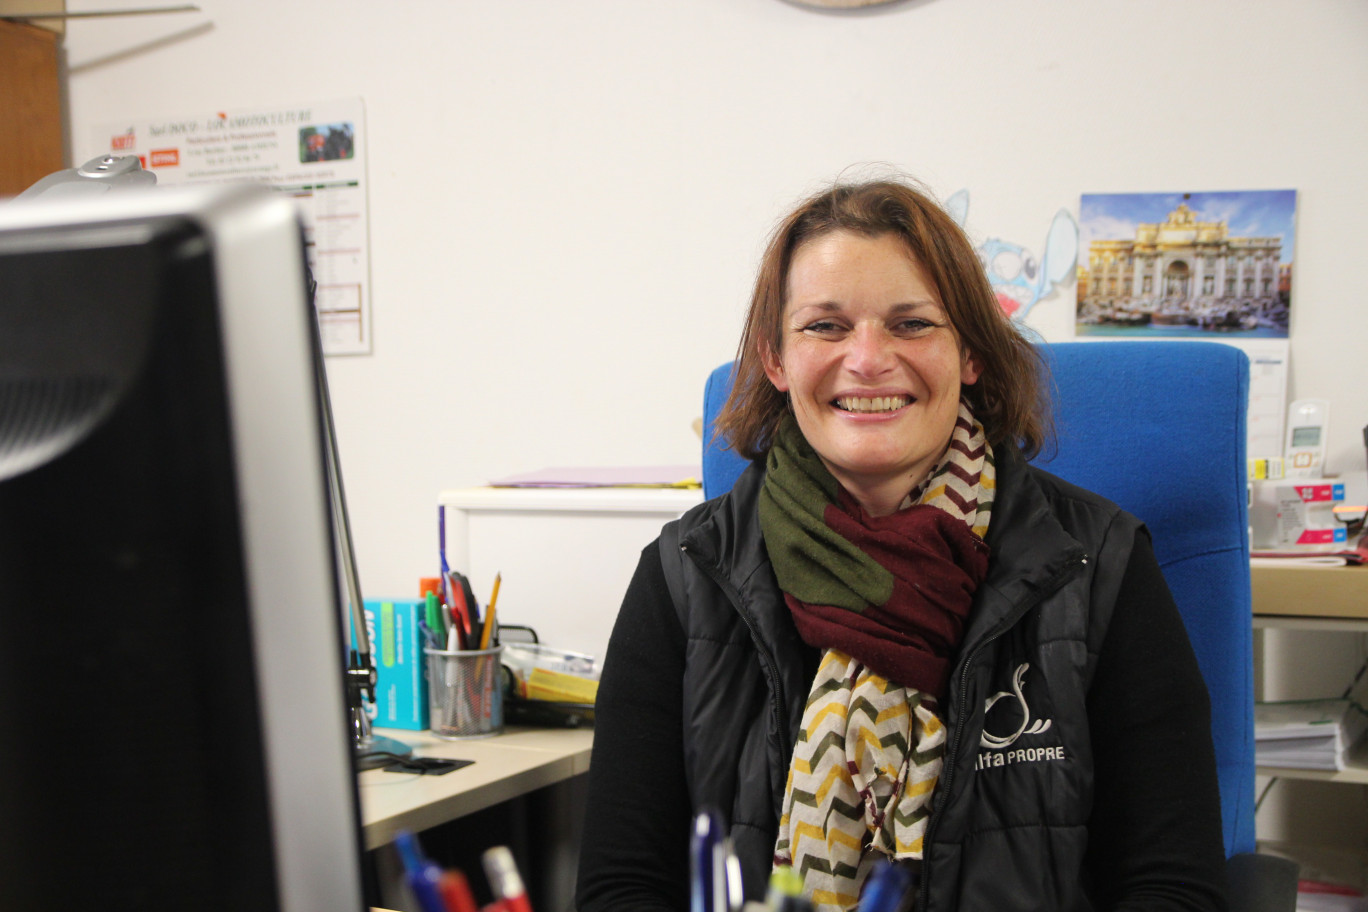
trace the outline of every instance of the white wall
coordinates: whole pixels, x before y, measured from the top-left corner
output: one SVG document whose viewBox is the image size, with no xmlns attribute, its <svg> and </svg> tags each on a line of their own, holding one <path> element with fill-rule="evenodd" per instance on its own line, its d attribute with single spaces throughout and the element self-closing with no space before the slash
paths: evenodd
<svg viewBox="0 0 1368 912">
<path fill-rule="evenodd" d="M 329 368 L 364 589 L 371 594 L 406 595 L 435 567 L 436 492 L 546 465 L 672 463 L 696 460 L 702 377 L 731 355 L 763 235 L 792 201 L 855 162 L 886 161 L 923 178 L 939 195 L 971 190 L 970 231 L 1039 246 L 1057 208 L 1076 209 L 1080 192 L 1298 188 L 1291 395 L 1332 399 L 1331 468 L 1363 468 L 1360 428 L 1368 421 L 1362 252 L 1368 197 L 1363 151 L 1368 139 L 1368 5 L 1359 0 L 1153 0 L 1137 3 L 910 0 L 862 14 L 822 14 L 773 0 L 408 0 L 395 4 L 349 0 L 199 0 L 203 13 L 73 21 L 66 32 L 72 159 L 94 154 L 88 129 L 101 123 L 362 97 L 368 109 L 373 355 L 330 359 Z M 1071 336 L 1072 289 L 1038 306 L 1032 322 L 1053 340 Z M 122 0 L 82 0 L 82 9 L 126 7 Z"/>
</svg>

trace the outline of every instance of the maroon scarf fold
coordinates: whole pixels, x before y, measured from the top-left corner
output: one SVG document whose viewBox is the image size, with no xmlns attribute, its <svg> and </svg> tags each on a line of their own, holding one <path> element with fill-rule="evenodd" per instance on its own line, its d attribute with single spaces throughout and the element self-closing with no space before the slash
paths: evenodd
<svg viewBox="0 0 1368 912">
<path fill-rule="evenodd" d="M 785 597 L 803 641 L 815 647 L 840 649 L 879 674 L 902 685 L 942 699 L 949 678 L 951 658 L 960 641 L 973 596 L 987 572 L 989 547 L 959 519 L 931 505 L 916 505 L 885 517 L 871 517 L 842 489 L 840 506 L 828 504 L 823 514 L 829 528 L 861 550 L 893 576 L 892 594 L 883 605 L 871 605 L 860 612 L 838 607 L 806 603 L 786 592 Z"/>
</svg>

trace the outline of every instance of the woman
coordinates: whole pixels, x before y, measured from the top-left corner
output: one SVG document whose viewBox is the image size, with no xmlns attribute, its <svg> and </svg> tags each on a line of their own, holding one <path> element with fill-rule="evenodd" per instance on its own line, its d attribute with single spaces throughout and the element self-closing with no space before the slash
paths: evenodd
<svg viewBox="0 0 1368 912">
<path fill-rule="evenodd" d="M 1026 464 L 1049 435 L 1037 354 L 1002 313 L 967 237 L 925 193 L 898 181 L 835 187 L 804 202 L 778 229 L 764 256 L 739 351 L 734 386 L 718 429 L 754 463 L 730 492 L 691 511 L 645 549 L 612 636 L 603 675 L 577 901 L 579 911 L 685 909 L 688 901 L 687 835 L 697 809 L 718 808 L 730 827 L 748 898 L 760 898 L 773 865 L 792 864 L 819 909 L 852 909 L 874 858 L 893 857 L 917 873 L 917 910 L 1224 910 L 1220 814 L 1205 687 L 1143 525 L 1114 505 Z"/>
</svg>

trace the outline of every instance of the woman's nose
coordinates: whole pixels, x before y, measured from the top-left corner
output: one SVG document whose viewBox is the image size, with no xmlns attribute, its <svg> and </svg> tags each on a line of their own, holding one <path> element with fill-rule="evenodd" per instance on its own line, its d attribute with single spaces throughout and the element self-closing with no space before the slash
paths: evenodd
<svg viewBox="0 0 1368 912">
<path fill-rule="evenodd" d="M 894 362 L 891 339 L 883 327 L 862 323 L 856 325 L 847 338 L 848 346 L 845 361 L 846 368 L 863 377 L 877 376 L 890 368 Z"/>
</svg>

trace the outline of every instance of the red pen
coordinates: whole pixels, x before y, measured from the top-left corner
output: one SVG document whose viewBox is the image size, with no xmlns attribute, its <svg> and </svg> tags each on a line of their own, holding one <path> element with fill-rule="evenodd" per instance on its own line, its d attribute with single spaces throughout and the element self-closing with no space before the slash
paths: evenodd
<svg viewBox="0 0 1368 912">
<path fill-rule="evenodd" d="M 468 640 L 471 634 L 471 624 L 463 588 L 457 584 L 449 585 L 451 592 L 451 601 L 448 607 L 451 614 L 453 622 L 459 625 L 463 632 L 462 638 Z"/>
<path fill-rule="evenodd" d="M 440 895 L 446 907 L 446 912 L 481 912 L 471 892 L 466 878 L 460 871 L 452 870 L 443 871 L 438 886 Z"/>
<path fill-rule="evenodd" d="M 486 851 L 481 858 L 486 876 L 496 900 L 496 907 L 501 904 L 505 912 L 532 912 L 532 908 L 511 852 L 506 846 L 496 846 Z"/>
</svg>

